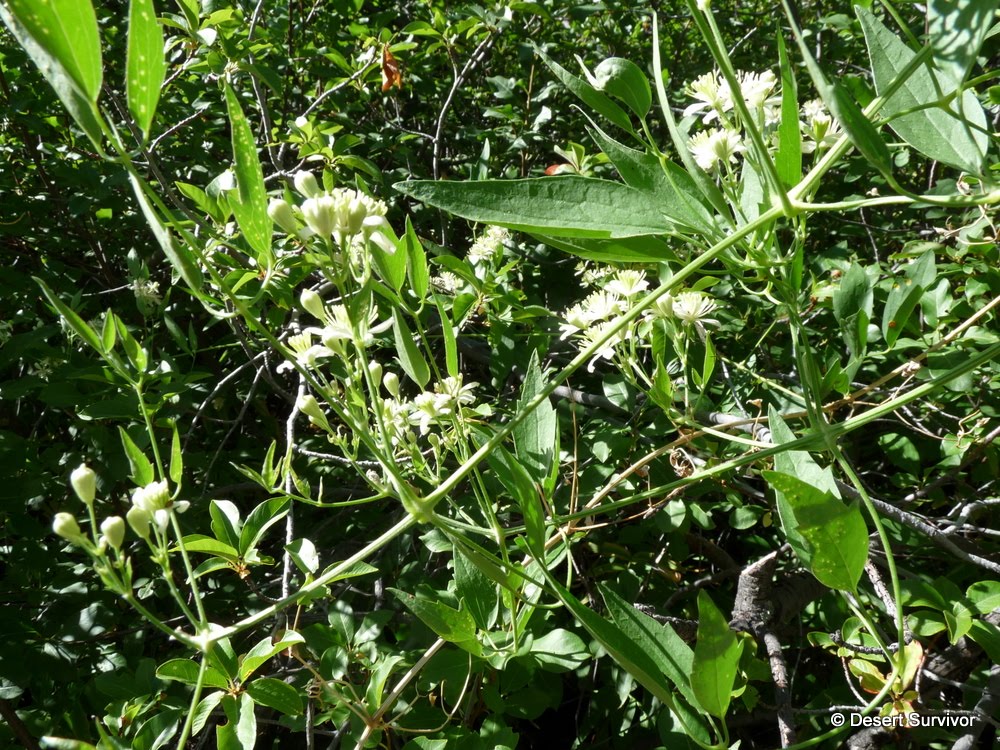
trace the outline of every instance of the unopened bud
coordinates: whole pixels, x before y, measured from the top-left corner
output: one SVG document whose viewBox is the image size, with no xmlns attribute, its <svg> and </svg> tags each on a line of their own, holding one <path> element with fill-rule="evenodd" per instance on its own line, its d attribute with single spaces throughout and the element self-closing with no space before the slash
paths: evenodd
<svg viewBox="0 0 1000 750">
<path fill-rule="evenodd" d="M 337 225 L 336 207 L 333 197 L 326 195 L 320 195 L 304 202 L 302 206 L 303 215 L 308 226 L 318 235 L 325 239 L 330 239 L 333 232 Z"/>
<path fill-rule="evenodd" d="M 381 364 L 377 361 L 373 361 L 368 364 L 368 369 L 373 382 L 376 384 L 382 380 L 382 375 L 383 369 Z"/>
<path fill-rule="evenodd" d="M 304 309 L 314 317 L 321 321 L 325 321 L 326 317 L 325 307 L 322 298 L 314 290 L 306 289 L 300 294 L 300 303 Z"/>
<path fill-rule="evenodd" d="M 302 195 L 307 198 L 314 198 L 321 194 L 316 178 L 311 172 L 299 171 L 294 174 L 293 180 L 296 190 Z"/>
<path fill-rule="evenodd" d="M 88 506 L 92 506 L 96 495 L 96 473 L 83 463 L 71 473 L 70 481 L 75 493 L 82 502 Z"/>
<path fill-rule="evenodd" d="M 300 228 L 299 223 L 296 219 L 289 203 L 282 199 L 272 199 L 269 203 L 267 211 L 269 217 L 283 230 L 290 235 L 297 235 Z"/>
<path fill-rule="evenodd" d="M 383 384 L 387 391 L 394 397 L 399 397 L 399 378 L 394 372 L 387 372 L 383 378 Z"/>
<path fill-rule="evenodd" d="M 326 417 L 315 397 L 310 394 L 306 394 L 297 400 L 296 405 L 297 409 L 308 417 L 311 423 L 329 432 L 331 429 Z"/>
<path fill-rule="evenodd" d="M 104 538 L 111 547 L 117 550 L 120 549 L 124 539 L 125 531 L 125 521 L 119 516 L 112 516 L 103 521 L 100 528 Z"/>
<path fill-rule="evenodd" d="M 82 545 L 85 541 L 82 533 L 75 518 L 72 514 L 65 512 L 61 512 L 56 514 L 53 521 L 52 528 L 57 535 L 74 543 Z"/>
<path fill-rule="evenodd" d="M 150 523 L 151 517 L 149 512 L 139 507 L 134 506 L 127 512 L 126 517 L 130 526 L 136 535 L 143 539 L 148 539 L 150 531 Z"/>
</svg>

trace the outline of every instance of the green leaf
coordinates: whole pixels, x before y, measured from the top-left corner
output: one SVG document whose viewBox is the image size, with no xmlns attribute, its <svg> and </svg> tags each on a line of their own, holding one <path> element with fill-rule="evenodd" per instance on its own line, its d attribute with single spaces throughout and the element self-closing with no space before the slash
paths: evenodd
<svg viewBox="0 0 1000 750">
<path fill-rule="evenodd" d="M 569 671 L 575 669 L 590 659 L 592 655 L 583 640 L 573 632 L 561 628 L 557 628 L 534 640 L 531 645 L 529 652 L 534 660 L 538 662 L 543 670 L 556 673 Z"/>
<path fill-rule="evenodd" d="M 691 676 L 692 688 L 701 706 L 705 711 L 718 718 L 723 719 L 728 711 L 743 645 L 729 627 L 728 622 L 705 591 L 701 589 L 698 594 L 698 618 L 697 641 L 694 651 Z"/>
<path fill-rule="evenodd" d="M 864 311 L 870 319 L 873 309 L 874 298 L 871 281 L 863 266 L 855 262 L 842 277 L 839 287 L 834 291 L 832 299 L 833 310 L 837 320 L 842 323 L 860 311 Z"/>
<path fill-rule="evenodd" d="M 393 307 L 393 330 L 397 356 L 404 371 L 419 387 L 424 388 L 430 379 L 430 370 L 399 308 Z"/>
<path fill-rule="evenodd" d="M 163 34 L 157 21 L 152 0 L 131 0 L 130 5 L 127 60 L 126 64 L 127 72 L 126 86 L 128 106 L 141 132 L 148 138 L 152 120 L 156 110 L 166 72 Z"/>
<path fill-rule="evenodd" d="M 576 176 L 558 176 L 523 180 L 489 180 L 469 182 L 415 181 L 396 183 L 394 189 L 425 203 L 470 220 L 502 226 L 512 229 L 562 237 L 616 238 L 669 233 L 672 227 L 654 198 L 620 183 Z"/>
<path fill-rule="evenodd" d="M 132 481 L 139 487 L 145 487 L 154 481 L 155 475 L 152 463 L 136 445 L 123 427 L 119 426 L 119 432 L 122 445 L 129 462 Z"/>
<path fill-rule="evenodd" d="M 497 477 L 518 503 L 524 520 L 526 536 L 529 548 L 537 560 L 544 561 L 545 539 L 545 522 L 538 488 L 525 468 L 502 446 L 498 446 L 494 451 L 487 456 L 488 463 Z"/>
<path fill-rule="evenodd" d="M 180 485 L 183 475 L 183 458 L 179 433 L 175 422 L 172 426 L 171 453 L 169 471 L 169 478 L 174 485 Z"/>
<path fill-rule="evenodd" d="M 179 659 L 170 660 L 161 665 L 156 671 L 156 676 L 161 679 L 181 682 L 190 685 L 197 684 L 200 667 L 196 661 L 189 659 Z M 204 686 L 228 689 L 229 685 L 228 681 L 222 673 L 210 666 L 206 666 L 202 680 Z"/>
<path fill-rule="evenodd" d="M 95 746 L 84 741 L 72 739 L 56 737 L 46 735 L 41 738 L 40 745 L 45 750 L 97 750 Z"/>
<path fill-rule="evenodd" d="M 404 238 L 396 240 L 396 251 L 390 254 L 372 245 L 371 256 L 380 277 L 397 293 L 401 290 L 407 276 L 408 254 Z"/>
<path fill-rule="evenodd" d="M 985 580 L 974 583 L 967 589 L 966 596 L 974 605 L 975 612 L 982 615 L 988 614 L 1000 607 L 1000 581 Z"/>
<path fill-rule="evenodd" d="M 103 136 L 102 119 L 96 103 L 96 93 L 91 97 L 86 85 L 81 85 L 56 54 L 46 47 L 46 30 L 54 24 L 63 27 L 58 13 L 54 22 L 51 16 L 53 3 L 46 3 L 44 7 L 44 19 L 30 20 L 26 26 L 21 20 L 27 16 L 35 17 L 35 10 L 41 7 L 37 0 L 16 0 L 8 4 L 0 3 L 0 17 L 55 92 L 62 103 L 99 152 L 103 153 Z M 94 12 L 89 2 L 75 2 L 71 0 L 59 0 L 59 6 L 69 4 L 76 10 Z M 62 51 L 65 35 L 60 31 L 53 35 L 60 39 L 58 45 Z M 97 60 L 100 67 L 100 49 L 98 40 Z M 100 69 L 98 69 L 97 90 L 100 86 Z M 75 68 L 73 59 L 68 62 Z"/>
<path fill-rule="evenodd" d="M 129 177 L 137 200 L 145 218 L 162 250 L 173 267 L 189 287 L 197 296 L 202 297 L 201 290 L 203 283 L 203 275 L 199 261 L 193 252 L 185 245 L 180 244 L 161 221 L 145 192 L 149 185 L 130 173 Z"/>
<path fill-rule="evenodd" d="M 238 191 L 229 194 L 229 202 L 237 222 L 247 241 L 257 254 L 257 261 L 261 266 L 270 267 L 272 260 L 272 222 L 267 213 L 267 195 L 255 140 L 249 124 L 231 87 L 227 84 L 224 89 L 232 133 L 232 142 Z"/>
<path fill-rule="evenodd" d="M 795 551 L 804 554 L 803 561 L 820 582 L 831 588 L 854 592 L 868 557 L 868 531 L 860 510 L 856 504 L 847 506 L 830 492 L 818 488 L 794 476 L 774 471 L 763 471 L 762 474 L 770 486 L 781 492 L 789 503 L 797 531 L 807 543 L 805 549 Z"/>
<path fill-rule="evenodd" d="M 550 586 L 570 611 L 593 637 L 603 646 L 610 656 L 642 686 L 672 710 L 675 716 L 682 719 L 688 732 L 708 743 L 708 733 L 699 720 L 679 706 L 671 691 L 669 683 L 647 651 L 616 624 L 605 619 L 583 604 L 553 578 L 544 567 L 542 571 Z"/>
<path fill-rule="evenodd" d="M 266 530 L 283 518 L 290 510 L 291 500 L 286 497 L 271 499 L 260 504 L 252 511 L 245 521 L 240 533 L 239 548 L 241 556 L 246 556 L 251 550 L 255 549 Z"/>
<path fill-rule="evenodd" d="M 599 588 L 613 620 L 626 636 L 638 645 L 644 653 L 650 656 L 661 674 L 665 676 L 692 705 L 697 706 L 698 702 L 690 684 L 690 677 L 693 667 L 693 652 L 668 623 L 660 623 L 637 609 L 607 586 L 600 583 Z"/>
<path fill-rule="evenodd" d="M 205 726 L 214 711 L 218 706 L 226 693 L 220 690 L 208 694 L 200 701 L 195 711 L 192 726 L 192 736 L 197 736 Z"/>
<path fill-rule="evenodd" d="M 216 538 L 234 548 L 239 548 L 240 530 L 242 526 L 239 510 L 236 505 L 229 500 L 210 500 L 209 510 L 211 518 L 211 529 Z"/>
<path fill-rule="evenodd" d="M 255 703 L 277 710 L 284 714 L 295 716 L 301 714 L 303 710 L 302 698 L 297 690 L 293 686 L 278 679 L 262 677 L 255 680 L 245 687 L 246 691 Z"/>
<path fill-rule="evenodd" d="M 987 654 L 990 660 L 995 664 L 1000 662 L 1000 627 L 987 620 L 972 620 L 968 633 L 969 637 L 981 646 Z"/>
<path fill-rule="evenodd" d="M 663 239 L 650 235 L 610 240 L 554 237 L 532 232 L 532 236 L 540 242 L 575 256 L 603 263 L 640 263 L 677 261 L 676 251 Z"/>
<path fill-rule="evenodd" d="M 558 417 L 549 399 L 545 399 L 513 429 L 513 436 L 517 457 L 534 481 L 550 493 L 554 479 L 552 468 L 558 441 Z M 525 376 L 520 397 L 517 406 L 517 412 L 521 413 L 527 406 L 545 388 L 545 382 L 539 367 L 538 352 L 533 350 Z"/>
<path fill-rule="evenodd" d="M 430 278 L 425 251 L 413 227 L 409 216 L 406 216 L 405 231 L 402 241 L 405 247 L 407 262 L 407 270 L 411 288 L 415 296 L 422 302 L 426 297 L 428 291 Z"/>
<path fill-rule="evenodd" d="M 439 298 L 435 296 L 434 301 L 440 318 L 442 330 L 442 337 L 445 349 L 445 355 L 446 371 L 450 377 L 458 377 L 460 373 L 458 359 L 457 341 L 454 327 L 450 317 L 444 307 Z"/>
<path fill-rule="evenodd" d="M 888 296 L 884 310 L 882 324 L 882 331 L 887 347 L 891 349 L 902 331 L 911 313 L 918 303 L 923 295 L 924 290 L 920 285 L 914 284 L 908 279 L 903 279 L 896 283 Z"/>
<path fill-rule="evenodd" d="M 881 114 L 888 118 L 902 112 L 909 112 L 891 120 L 890 125 L 897 134 L 919 152 L 932 159 L 974 174 L 981 174 L 989 140 L 985 113 L 973 91 L 965 91 L 948 105 L 929 106 L 955 91 L 947 76 L 939 76 L 925 63 L 916 69 L 884 104 Z M 857 6 L 855 10 L 862 26 L 869 51 L 876 90 L 882 95 L 890 87 L 901 72 L 908 67 L 916 54 L 864 7 Z"/>
<path fill-rule="evenodd" d="M 319 555 L 312 541 L 307 538 L 297 539 L 284 547 L 298 568 L 305 574 L 315 574 L 319 567 Z"/>
<path fill-rule="evenodd" d="M 239 667 L 239 680 L 244 683 L 253 673 L 274 656 L 284 650 L 305 642 L 304 638 L 296 632 L 291 630 L 285 630 L 282 634 L 281 639 L 275 643 L 269 635 L 256 644 L 244 657 Z"/>
<path fill-rule="evenodd" d="M 478 644 L 475 640 L 476 632 L 476 624 L 470 612 L 457 610 L 445 604 L 429 599 L 419 598 L 396 588 L 389 588 L 401 603 L 442 639 L 458 644 L 469 650 L 470 642 Z"/>
<path fill-rule="evenodd" d="M 536 52 L 555 75 L 566 87 L 592 110 L 600 114 L 622 129 L 630 133 L 634 132 L 628 114 L 614 102 L 585 81 L 573 75 L 552 60 L 540 48 L 535 47 Z"/>
<path fill-rule="evenodd" d="M 864 157 L 884 175 L 890 174 L 892 170 L 891 156 L 882 138 L 873 124 L 860 109 L 844 86 L 838 83 L 827 90 L 824 101 L 830 111 L 842 125 L 850 141 Z"/>
<path fill-rule="evenodd" d="M 951 87 L 957 88 L 963 83 L 973 65 L 988 34 L 998 5 L 997 0 L 965 0 L 958 2 L 951 0 L 930 0 L 927 5 L 927 20 L 928 36 L 933 52 L 934 63 Z"/>
<path fill-rule="evenodd" d="M 614 140 L 595 125 L 590 130 L 592 138 L 613 163 L 626 185 L 655 197 L 659 209 L 665 216 L 683 227 L 705 234 L 709 233 L 713 226 L 711 214 L 703 203 L 697 198 L 699 192 L 696 184 L 687 172 L 672 162 L 661 163 L 656 156 L 630 148 Z"/>
<path fill-rule="evenodd" d="M 777 42 L 781 75 L 781 120 L 778 127 L 778 149 L 775 158 L 775 164 L 778 175 L 783 185 L 788 189 L 794 186 L 802 179 L 802 164 L 801 135 L 799 127 L 799 110 L 796 79 L 788 57 L 783 35 L 779 32 L 777 36 Z"/>
<path fill-rule="evenodd" d="M 240 554 L 237 549 L 222 541 L 203 535 L 197 534 L 193 534 L 183 537 L 183 546 L 190 553 L 204 553 L 223 558 L 230 562 L 235 562 L 240 559 Z"/>
<path fill-rule="evenodd" d="M 90 325 L 85 322 L 79 315 L 59 300 L 43 280 L 37 277 L 32 277 L 42 290 L 47 299 L 65 321 L 82 340 L 93 348 L 100 354 L 104 354 L 105 350 L 101 339 Z"/>
<path fill-rule="evenodd" d="M 602 61 L 594 70 L 593 81 L 595 88 L 616 98 L 623 102 L 640 118 L 644 118 L 651 107 L 652 95 L 648 79 L 639 67 L 629 60 L 612 56 Z"/>
<path fill-rule="evenodd" d="M 102 80 L 102 65 L 100 39 L 96 15 L 90 0 L 7 0 L 6 5 L 22 27 L 48 55 L 60 65 L 78 88 L 79 92 L 91 102 L 96 102 L 100 92 Z"/>
<path fill-rule="evenodd" d="M 498 599 L 496 586 L 490 579 L 460 548 L 456 547 L 453 556 L 455 575 L 456 594 L 466 610 L 471 614 L 477 626 L 483 630 L 488 630 L 495 624 L 498 612 Z"/>
<path fill-rule="evenodd" d="M 101 344 L 104 352 L 112 352 L 117 341 L 117 328 L 116 317 L 113 312 L 109 309 L 105 314 L 104 320 L 102 325 L 101 340 Z"/>
</svg>

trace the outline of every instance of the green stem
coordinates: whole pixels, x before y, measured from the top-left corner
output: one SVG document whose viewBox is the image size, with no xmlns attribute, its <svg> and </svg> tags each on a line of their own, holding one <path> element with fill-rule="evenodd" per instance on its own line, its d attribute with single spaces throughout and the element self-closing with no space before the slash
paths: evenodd
<svg viewBox="0 0 1000 750">
<path fill-rule="evenodd" d="M 207 663 L 207 656 L 203 654 L 201 660 L 199 671 L 192 696 L 189 708 L 177 745 L 177 750 L 183 750 L 191 733 L 196 710 L 201 698 L 204 683 L 204 679 Z"/>
</svg>

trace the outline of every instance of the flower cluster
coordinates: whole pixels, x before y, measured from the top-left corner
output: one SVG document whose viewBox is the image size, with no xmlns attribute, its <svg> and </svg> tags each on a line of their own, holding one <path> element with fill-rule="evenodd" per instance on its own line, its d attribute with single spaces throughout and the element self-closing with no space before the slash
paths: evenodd
<svg viewBox="0 0 1000 750">
<path fill-rule="evenodd" d="M 268 214 L 277 225 L 288 234 L 303 240 L 316 236 L 328 241 L 333 240 L 342 248 L 349 249 L 357 242 L 364 244 L 371 242 L 389 254 L 394 254 L 396 246 L 392 231 L 385 217 L 387 209 L 386 204 L 354 189 L 337 188 L 327 191 L 320 188 L 314 175 L 310 172 L 300 171 L 293 176 L 296 189 L 305 199 L 300 208 L 296 209 L 282 199 L 271 199 L 268 208 Z"/>
<path fill-rule="evenodd" d="M 688 141 L 688 147 L 699 166 L 710 173 L 728 169 L 746 149 L 744 141 L 746 127 L 736 106 L 737 96 L 728 82 L 717 70 L 700 76 L 688 85 L 684 91 L 696 101 L 684 110 L 684 116 L 699 116 L 702 124 L 710 127 L 694 134 Z M 781 100 L 777 90 L 777 78 L 770 70 L 762 73 L 737 71 L 738 94 L 754 122 L 752 126 L 760 129 L 766 141 L 773 141 L 780 118 Z M 819 100 L 807 102 L 801 107 L 800 124 L 803 139 L 802 150 L 805 154 L 829 147 L 840 134 L 839 126 L 827 112 Z"/>
<path fill-rule="evenodd" d="M 581 302 L 566 310 L 563 316 L 565 322 L 560 324 L 561 338 L 577 337 L 582 347 L 586 348 L 596 343 L 606 335 L 615 318 L 628 310 L 633 299 L 643 293 L 649 287 L 643 271 L 628 269 L 593 279 L 603 287 L 594 291 Z M 631 329 L 627 327 L 620 330 L 601 346 L 587 366 L 591 373 L 599 359 L 613 359 L 616 346 L 625 343 L 631 335 Z"/>
<path fill-rule="evenodd" d="M 497 257 L 502 248 L 504 243 L 511 235 L 506 228 L 490 225 L 484 233 L 480 235 L 470 248 L 467 255 L 467 260 L 475 266 L 489 262 Z"/>
<path fill-rule="evenodd" d="M 132 505 L 126 515 L 128 524 L 139 537 L 148 541 L 151 523 L 155 523 L 161 533 L 166 530 L 171 512 L 183 513 L 191 504 L 186 501 L 172 501 L 166 480 L 161 480 L 136 489 L 131 497 Z M 109 547 L 119 551 L 124 541 L 126 522 L 119 516 L 106 517 L 100 524 L 100 537 L 95 536 L 96 546 L 82 531 L 74 515 L 66 511 L 55 514 L 52 526 L 53 532 L 63 538 L 86 549 L 93 555 L 102 556 Z M 97 475 L 90 467 L 82 464 L 71 473 L 70 484 L 78 498 L 87 508 L 93 527 L 97 526 L 94 506 L 97 493 Z"/>
</svg>

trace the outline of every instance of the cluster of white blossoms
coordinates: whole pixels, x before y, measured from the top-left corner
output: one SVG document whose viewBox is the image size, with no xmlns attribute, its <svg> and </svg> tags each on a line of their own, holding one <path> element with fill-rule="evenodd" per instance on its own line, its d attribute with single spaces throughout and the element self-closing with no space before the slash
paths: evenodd
<svg viewBox="0 0 1000 750">
<path fill-rule="evenodd" d="M 688 147 L 698 165 L 709 173 L 713 173 L 737 161 L 737 157 L 746 151 L 744 140 L 745 123 L 741 120 L 732 88 L 717 70 L 700 76 L 686 87 L 685 92 L 697 101 L 684 109 L 683 116 L 700 116 L 702 124 L 710 127 L 695 134 L 689 139 Z M 737 71 L 739 93 L 756 126 L 761 129 L 766 139 L 773 139 L 780 116 L 781 99 L 777 92 L 777 78 L 770 70 L 762 73 Z M 818 99 L 804 103 L 801 109 L 800 128 L 803 137 L 802 152 L 809 153 L 828 147 L 840 134 L 839 127 Z"/>
<path fill-rule="evenodd" d="M 300 171 L 295 174 L 293 179 L 296 189 L 305 199 L 300 208 L 294 208 L 284 199 L 271 199 L 268 208 L 268 214 L 275 223 L 288 234 L 303 240 L 316 236 L 328 241 L 332 240 L 345 249 L 350 249 L 356 243 L 373 243 L 387 253 L 392 255 L 396 250 L 396 244 L 392 237 L 392 231 L 385 217 L 387 210 L 386 204 L 354 189 L 336 188 L 326 192 L 320 188 L 314 175 L 310 172 Z"/>
<path fill-rule="evenodd" d="M 347 308 L 342 304 L 326 305 L 318 293 L 307 288 L 300 294 L 300 303 L 307 312 L 322 323 L 322 327 L 309 327 L 287 339 L 287 345 L 295 355 L 297 364 L 310 369 L 316 367 L 320 359 L 337 356 L 347 359 L 351 355 L 346 343 L 354 341 L 357 335 L 357 344 L 366 347 L 374 343 L 374 335 L 387 331 L 392 325 L 391 319 L 379 322 L 377 311 L 373 306 L 366 317 L 353 322 Z M 279 365 L 279 371 L 291 369 L 292 364 L 287 362 Z"/>
<path fill-rule="evenodd" d="M 511 236 L 508 229 L 491 224 L 476 240 L 470 248 L 466 256 L 468 261 L 474 265 L 486 263 L 496 258 L 504 243 Z"/>
<path fill-rule="evenodd" d="M 643 271 L 626 269 L 594 279 L 603 286 L 592 293 L 581 302 L 566 310 L 563 315 L 564 321 L 560 326 L 561 334 L 560 338 L 564 340 L 572 336 L 579 340 L 581 348 L 588 348 L 605 336 L 616 318 L 628 310 L 632 300 L 644 292 L 649 284 Z M 588 365 L 588 371 L 592 372 L 599 359 L 613 359 L 616 345 L 625 343 L 632 334 L 631 327 L 624 327 L 603 343 Z"/>
</svg>

